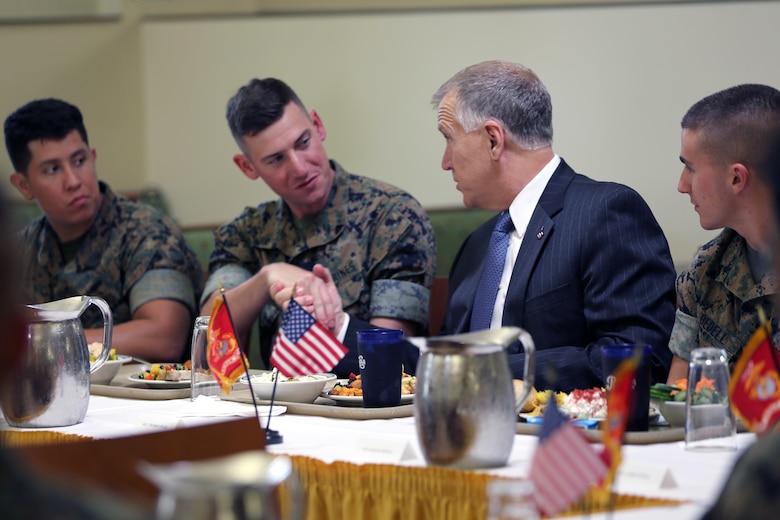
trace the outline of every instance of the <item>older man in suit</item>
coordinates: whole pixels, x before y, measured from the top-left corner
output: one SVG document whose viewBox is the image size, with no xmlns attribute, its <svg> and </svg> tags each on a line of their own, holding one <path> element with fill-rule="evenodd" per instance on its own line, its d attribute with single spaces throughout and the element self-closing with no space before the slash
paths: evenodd
<svg viewBox="0 0 780 520">
<path fill-rule="evenodd" d="M 521 326 L 531 334 L 537 346 L 537 387 L 546 388 L 552 384 L 544 379 L 550 364 L 557 374 L 555 388 L 563 391 L 604 385 L 600 346 L 625 343 L 648 344 L 652 347 L 652 381 L 665 383 L 672 355 L 667 346 L 675 314 L 674 270 L 667 242 L 647 203 L 634 191 L 624 185 L 595 181 L 577 173 L 552 151 L 552 108 L 549 93 L 533 71 L 518 64 L 490 61 L 467 67 L 444 84 L 432 98 L 438 109 L 438 128 L 447 141 L 441 168 L 451 171 L 466 206 L 502 212 L 469 235 L 456 257 L 450 272 L 448 302 L 442 333 L 448 334 L 505 326 Z M 510 365 L 516 378 L 522 374 L 524 355 L 516 348 L 509 348 Z"/>
</svg>

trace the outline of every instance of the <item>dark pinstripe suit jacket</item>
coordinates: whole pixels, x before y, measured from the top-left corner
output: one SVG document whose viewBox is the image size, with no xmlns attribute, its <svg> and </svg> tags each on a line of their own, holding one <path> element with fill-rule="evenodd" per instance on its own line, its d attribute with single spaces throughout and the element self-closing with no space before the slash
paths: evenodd
<svg viewBox="0 0 780 520">
<path fill-rule="evenodd" d="M 666 239 L 650 209 L 638 193 L 620 184 L 595 181 L 573 171 L 563 160 L 549 182 L 532 216 L 521 246 L 510 282 L 503 318 L 503 325 L 523 327 L 532 335 L 537 349 L 536 388 L 549 388 L 544 376 L 547 364 L 552 364 L 557 372 L 556 389 L 562 391 L 604 385 L 601 363 L 600 345 L 616 343 L 646 343 L 653 347 L 652 382 L 665 382 L 672 356 L 667 346 L 675 315 L 674 268 Z M 442 334 L 467 332 L 484 257 L 496 217 L 483 224 L 468 237 L 455 258 L 449 277 L 449 294 Z M 516 345 L 508 349 L 513 376 L 521 379 L 524 357 Z"/>
</svg>

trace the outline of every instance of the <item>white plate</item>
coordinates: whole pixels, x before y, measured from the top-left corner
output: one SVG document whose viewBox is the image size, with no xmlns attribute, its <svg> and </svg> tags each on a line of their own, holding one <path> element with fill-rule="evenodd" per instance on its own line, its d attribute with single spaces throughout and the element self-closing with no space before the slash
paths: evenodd
<svg viewBox="0 0 780 520">
<path fill-rule="evenodd" d="M 170 389 L 185 388 L 190 386 L 191 382 L 189 379 L 177 381 L 155 380 L 146 380 L 138 377 L 141 373 L 137 373 L 128 376 L 127 379 L 132 382 L 146 384 L 149 388 L 164 389 Z"/>
<path fill-rule="evenodd" d="M 325 390 L 319 395 L 321 396 L 335 401 L 339 404 L 345 406 L 363 406 L 363 396 L 346 396 L 332 395 L 328 394 L 329 390 Z M 407 404 L 413 402 L 414 398 L 414 394 L 402 394 L 400 404 Z M 349 381 L 348 379 L 340 379 L 335 382 L 345 387 Z"/>
<path fill-rule="evenodd" d="M 649 410 L 648 420 L 649 424 L 654 424 L 658 422 L 660 418 L 660 415 L 657 409 L 651 406 Z M 530 422 L 537 422 L 544 415 L 534 415 L 531 413 L 519 413 L 518 416 Z M 596 421 L 601 422 L 607 420 L 603 418 L 598 418 L 596 419 L 570 419 L 573 421 Z"/>
</svg>

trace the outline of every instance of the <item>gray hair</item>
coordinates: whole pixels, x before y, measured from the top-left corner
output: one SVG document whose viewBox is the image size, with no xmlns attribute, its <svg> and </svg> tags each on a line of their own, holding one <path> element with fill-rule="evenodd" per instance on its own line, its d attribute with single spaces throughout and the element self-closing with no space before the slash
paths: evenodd
<svg viewBox="0 0 780 520">
<path fill-rule="evenodd" d="M 468 132 L 475 130 L 486 121 L 491 120 L 498 122 L 516 144 L 524 149 L 533 150 L 551 146 L 553 134 L 552 123 L 552 107 L 550 95 L 542 82 L 531 69 L 515 63 L 500 61 L 486 61 L 463 69 L 441 86 L 432 98 L 432 103 L 438 107 L 442 99 L 449 93 L 455 93 L 455 117 L 464 130 Z"/>
</svg>

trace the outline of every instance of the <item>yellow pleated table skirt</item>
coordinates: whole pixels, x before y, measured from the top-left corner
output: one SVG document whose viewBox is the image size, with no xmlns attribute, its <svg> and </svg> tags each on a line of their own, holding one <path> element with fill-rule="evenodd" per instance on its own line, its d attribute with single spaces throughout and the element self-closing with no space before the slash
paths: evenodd
<svg viewBox="0 0 780 520">
<path fill-rule="evenodd" d="M 305 516 L 307 520 L 360 518 L 383 519 L 424 520 L 433 519 L 468 520 L 485 518 L 487 507 L 486 489 L 489 482 L 496 477 L 480 472 L 432 467 L 413 467 L 379 464 L 358 464 L 343 462 L 326 463 L 310 457 L 290 456 L 303 490 Z M 642 507 L 677 505 L 683 501 L 614 494 L 606 501 L 596 493 L 589 493 L 583 500 L 560 516 L 566 516 Z M 7 447 L 63 443 L 90 439 L 84 436 L 44 431 L 0 431 L 0 444 Z"/>
<path fill-rule="evenodd" d="M 91 440 L 91 437 L 58 432 L 44 431 L 27 431 L 5 430 L 0 430 L 0 445 L 8 447 L 27 446 L 53 444 L 78 441 Z"/>
<path fill-rule="evenodd" d="M 357 518 L 417 520 L 429 519 L 468 520 L 485 518 L 487 509 L 486 488 L 489 482 L 496 477 L 479 472 L 431 467 L 412 467 L 370 464 L 361 465 L 343 462 L 326 463 L 309 457 L 292 456 L 294 467 L 305 491 L 306 520 Z M 623 509 L 681 504 L 681 501 L 615 494 L 605 503 L 594 493 L 559 516 L 569 516 Z"/>
</svg>

